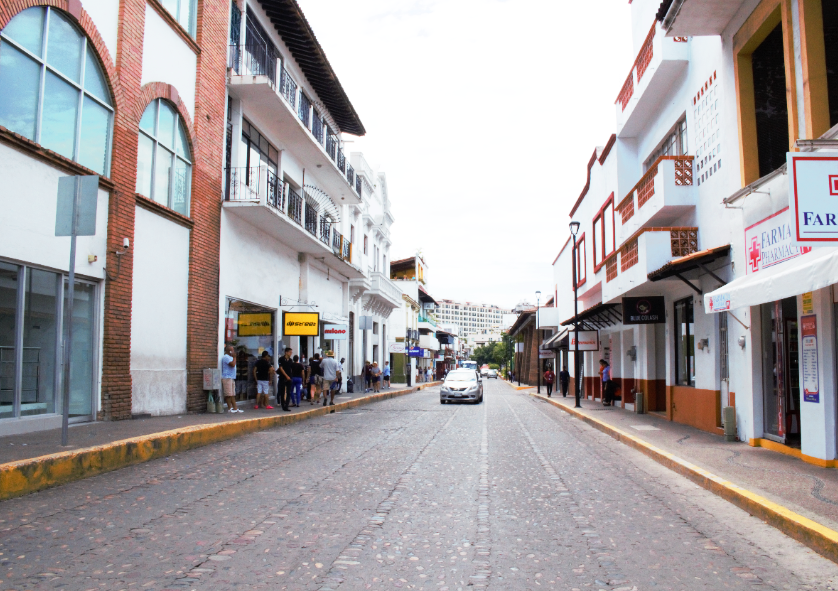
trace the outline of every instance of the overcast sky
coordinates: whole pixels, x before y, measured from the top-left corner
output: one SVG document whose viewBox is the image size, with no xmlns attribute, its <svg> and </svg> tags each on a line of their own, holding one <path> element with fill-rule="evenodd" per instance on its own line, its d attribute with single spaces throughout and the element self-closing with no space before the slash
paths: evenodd
<svg viewBox="0 0 838 591">
<path fill-rule="evenodd" d="M 339 0 L 298 0 L 368 133 L 348 150 L 361 150 L 372 166 L 386 173 L 395 221 L 392 230 L 391 259 L 408 257 L 421 250 L 428 265 L 427 286 L 433 297 L 474 301 L 509 307 L 524 299 L 535 304 L 535 290 L 542 290 L 542 304 L 553 291 L 552 262 L 568 236 L 569 211 L 585 184 L 586 165 L 596 145 L 603 145 L 614 130 L 614 101 L 634 59 L 631 48 L 629 3 L 625 0 Z"/>
</svg>

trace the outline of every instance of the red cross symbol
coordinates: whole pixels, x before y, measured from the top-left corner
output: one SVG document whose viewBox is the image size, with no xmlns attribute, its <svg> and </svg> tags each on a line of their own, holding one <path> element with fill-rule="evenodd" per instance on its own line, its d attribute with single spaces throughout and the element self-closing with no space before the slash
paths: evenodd
<svg viewBox="0 0 838 591">
<path fill-rule="evenodd" d="M 829 187 L 831 196 L 838 196 L 838 175 L 829 175 Z"/>
<path fill-rule="evenodd" d="M 761 260 L 760 246 L 759 245 L 756 237 L 753 237 L 751 241 L 751 248 L 747 250 L 749 254 L 749 264 L 751 267 L 753 273 L 759 271 L 759 263 Z"/>
</svg>

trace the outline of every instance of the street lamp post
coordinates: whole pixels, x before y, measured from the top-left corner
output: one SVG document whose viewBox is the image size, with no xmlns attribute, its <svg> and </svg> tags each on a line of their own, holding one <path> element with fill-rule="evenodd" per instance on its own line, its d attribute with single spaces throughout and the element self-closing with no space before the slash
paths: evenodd
<svg viewBox="0 0 838 591">
<path fill-rule="evenodd" d="M 541 294 L 540 290 L 535 292 L 537 300 L 537 305 L 534 340 L 536 344 L 536 348 L 537 358 L 536 362 L 537 372 L 537 393 L 540 394 L 541 378 L 540 355 L 539 332 L 539 319 L 540 297 Z"/>
<path fill-rule="evenodd" d="M 581 408 L 581 404 L 580 399 L 581 395 L 580 384 L 580 374 L 578 335 L 579 330 L 578 323 L 578 257 L 576 237 L 581 223 L 573 220 L 569 225 L 570 231 L 573 238 L 573 275 L 574 297 L 574 374 L 575 408 Z"/>
</svg>

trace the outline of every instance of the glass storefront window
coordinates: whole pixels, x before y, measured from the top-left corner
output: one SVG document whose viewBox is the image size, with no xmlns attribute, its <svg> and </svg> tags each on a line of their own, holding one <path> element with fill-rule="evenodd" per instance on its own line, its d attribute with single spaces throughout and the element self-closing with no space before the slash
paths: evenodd
<svg viewBox="0 0 838 591">
<path fill-rule="evenodd" d="M 60 311 L 57 307 L 58 294 L 61 287 L 57 273 L 28 268 L 26 274 L 24 307 L 23 348 L 20 415 L 25 416 L 52 413 L 56 412 L 56 387 L 60 382 L 57 373 L 60 369 L 61 364 L 56 352 L 60 350 L 58 323 Z"/>
<path fill-rule="evenodd" d="M 14 413 L 15 371 L 16 304 L 18 297 L 18 287 L 20 268 L 16 265 L 0 262 L 0 419 L 12 417 Z"/>
<path fill-rule="evenodd" d="M 796 297 L 761 305 L 763 389 L 764 434 L 791 445 L 799 445 L 800 434 L 799 419 L 800 392 L 799 387 L 797 305 Z"/>
<path fill-rule="evenodd" d="M 256 362 L 263 351 L 268 351 L 272 363 L 275 364 L 277 357 L 274 352 L 276 311 L 246 302 L 230 298 L 228 302 L 228 310 L 226 324 L 226 343 L 234 346 L 236 351 L 237 369 L 235 388 L 237 400 L 256 399 L 256 383 L 252 372 Z"/>
<path fill-rule="evenodd" d="M 675 303 L 675 335 L 676 385 L 695 386 L 695 357 L 693 311 L 693 299 L 689 298 Z"/>
<path fill-rule="evenodd" d="M 67 280 L 64 274 L 0 262 L 0 419 L 16 418 L 61 412 L 63 369 L 61 354 L 66 308 L 61 306 L 62 295 L 66 306 Z M 96 344 L 95 322 L 97 289 L 95 284 L 77 281 L 73 323 L 73 347 L 71 363 L 70 417 L 90 417 L 93 412 L 93 402 Z"/>
</svg>

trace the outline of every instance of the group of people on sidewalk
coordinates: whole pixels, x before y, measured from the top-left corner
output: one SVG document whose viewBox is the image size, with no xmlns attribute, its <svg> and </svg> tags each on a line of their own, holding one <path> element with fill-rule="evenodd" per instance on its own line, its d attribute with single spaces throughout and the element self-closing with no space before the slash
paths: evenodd
<svg viewBox="0 0 838 591">
<path fill-rule="evenodd" d="M 604 358 L 599 361 L 600 367 L 599 372 L 602 384 L 602 398 L 604 406 L 612 406 L 614 397 L 614 385 L 611 379 L 611 370 L 610 365 Z M 556 379 L 556 374 L 552 371 L 552 367 L 549 363 L 546 370 L 543 375 L 547 390 L 547 396 L 551 397 L 554 383 Z M 570 376 L 566 366 L 559 373 L 559 380 L 563 396 L 566 397 L 568 392 Z"/>
<path fill-rule="evenodd" d="M 363 373 L 365 384 L 365 393 L 370 392 L 380 392 L 382 380 L 385 384 L 387 389 L 390 389 L 391 371 L 389 361 L 385 362 L 383 369 L 379 367 L 378 362 L 373 362 L 365 361 Z"/>
<path fill-rule="evenodd" d="M 290 347 L 286 347 L 275 368 L 268 352 L 264 351 L 253 367 L 253 376 L 257 385 L 257 395 L 253 409 L 274 409 L 269 403 L 270 387 L 276 384 L 276 399 L 283 411 L 290 411 L 292 406 L 299 407 L 304 395 L 311 405 L 319 404 L 321 392 L 323 396 L 323 406 L 334 405 L 334 397 L 341 390 L 344 358 L 339 362 L 334 359 L 334 353 L 329 349 L 322 358 L 318 352 L 314 354 L 308 365 L 303 365 L 298 355 L 292 355 L 293 351 Z M 244 412 L 237 405 L 235 392 L 236 366 L 235 348 L 231 345 L 227 345 L 222 360 L 222 393 L 230 413 L 239 413 Z M 389 388 L 389 366 L 386 373 Z"/>
</svg>

